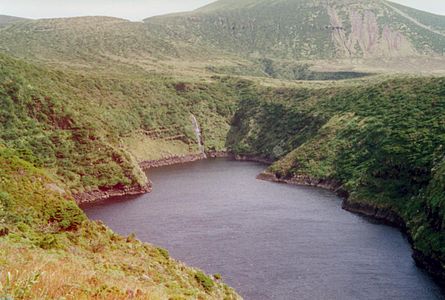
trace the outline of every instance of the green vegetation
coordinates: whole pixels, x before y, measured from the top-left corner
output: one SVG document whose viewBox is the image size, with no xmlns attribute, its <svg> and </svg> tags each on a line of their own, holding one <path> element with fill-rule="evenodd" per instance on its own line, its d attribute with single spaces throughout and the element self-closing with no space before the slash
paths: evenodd
<svg viewBox="0 0 445 300">
<path fill-rule="evenodd" d="M 151 18 L 145 20 L 146 23 L 172 28 L 183 35 L 191 35 L 196 40 L 202 40 L 204 45 L 209 44 L 219 49 L 223 49 L 229 52 L 250 56 L 257 58 L 265 57 L 298 59 L 321 58 L 332 58 L 335 54 L 335 49 L 330 37 L 331 32 L 323 27 L 329 24 L 327 12 L 324 6 L 316 1 L 310 3 L 306 1 L 252 1 L 219 1 L 193 13 L 178 14 Z M 279 20 L 275 16 L 280 16 Z"/>
<path fill-rule="evenodd" d="M 36 168 L 18 157 L 15 151 L 0 147 L 0 227 L 1 236 L 0 243 L 0 298 L 27 299 L 112 299 L 127 299 L 131 297 L 142 299 L 238 299 L 237 295 L 224 284 L 215 282 L 201 272 L 183 265 L 170 258 L 167 251 L 140 242 L 133 237 L 124 238 L 116 234 L 100 223 L 89 221 L 68 193 L 55 188 L 61 184 L 52 180 L 45 171 Z"/>
<path fill-rule="evenodd" d="M 229 120 L 235 109 L 233 93 L 223 82 L 207 83 L 194 82 L 186 85 L 186 89 L 180 90 L 172 79 L 153 76 L 148 78 L 143 76 L 125 77 L 99 75 L 93 76 L 64 71 L 51 71 L 46 68 L 38 67 L 0 55 L 0 94 L 2 98 L 0 105 L 0 142 L 19 153 L 20 157 L 40 167 L 46 168 L 55 175 L 60 177 L 64 184 L 74 193 L 98 189 L 105 190 L 127 186 L 144 185 L 147 180 L 134 161 L 139 161 L 162 158 L 155 152 L 137 151 L 138 145 L 159 144 L 172 155 L 199 152 L 190 117 L 193 112 L 203 127 L 203 136 L 208 150 L 224 150 L 225 135 L 229 128 Z M 130 145 L 131 149 L 123 143 L 134 137 Z"/>
<path fill-rule="evenodd" d="M 236 114 L 228 140 L 229 148 L 237 154 L 252 155 L 278 160 L 267 170 L 280 179 L 312 178 L 319 181 L 337 183 L 349 193 L 349 202 L 368 205 L 395 212 L 405 221 L 409 234 L 413 237 L 414 249 L 436 262 L 436 273 L 443 278 L 445 267 L 444 186 L 445 104 L 445 78 L 402 78 L 352 88 L 346 87 L 311 89 L 265 89 L 259 93 L 249 86 L 245 89 L 239 110 Z"/>
<path fill-rule="evenodd" d="M 442 15 L 438 15 L 429 13 L 419 10 L 411 8 L 401 5 L 397 3 L 391 2 L 390 5 L 402 11 L 417 20 L 421 23 L 432 28 L 433 29 L 441 31 L 445 34 L 445 19 Z"/>
<path fill-rule="evenodd" d="M 444 18 L 383 1 L 346 0 L 331 2 L 316 0 L 220 0 L 194 12 L 146 19 L 145 23 L 106 17 L 30 20 L 0 16 L 0 278 L 1 296 L 12 296 L 19 299 L 65 298 L 70 299 L 121 299 L 132 297 L 147 299 L 238 299 L 231 289 L 199 271 L 187 267 L 171 259 L 167 250 L 140 243 L 133 234 L 125 239 L 113 233 L 102 224 L 90 222 L 72 200 L 74 194 L 143 188 L 148 181 L 138 164 L 144 161 L 199 153 L 191 118 L 193 114 L 201 127 L 205 151 L 232 151 L 237 154 L 253 155 L 276 161 L 267 171 L 282 179 L 312 178 L 338 184 L 350 194 L 349 201 L 395 212 L 403 218 L 417 253 L 433 261 L 437 268 L 429 271 L 444 275 L 445 266 L 444 152 L 445 132 L 445 78 L 376 76 L 374 71 L 415 70 L 422 63 L 422 70 L 443 72 Z"/>
<path fill-rule="evenodd" d="M 445 17 L 426 13 L 402 6 L 381 1 L 344 0 L 333 3 L 317 0 L 289 0 L 259 1 L 244 0 L 240 1 L 218 1 L 206 7 L 193 12 L 149 18 L 143 23 L 108 17 L 88 17 L 36 20 L 21 20 L 1 25 L 4 18 L 0 17 L 0 51 L 12 55 L 63 69 L 79 69 L 89 73 L 112 72 L 131 74 L 148 72 L 184 78 L 198 75 L 208 77 L 215 72 L 228 75 L 271 76 L 264 61 L 272 60 L 276 63 L 273 77 L 293 80 L 350 78 L 351 72 L 370 73 L 383 70 L 387 72 L 401 71 L 419 72 L 413 65 L 421 65 L 424 70 L 444 72 L 439 66 L 443 61 L 443 50 L 445 46 L 445 36 L 439 33 Z M 318 67 L 316 72 L 299 74 L 298 66 L 315 63 Z M 429 60 L 424 54 L 437 58 L 441 63 Z M 364 60 L 349 60 L 357 57 Z"/>
<path fill-rule="evenodd" d="M 123 19 L 108 17 L 79 17 L 75 18 L 68 18 L 33 20 L 15 22 L 3 27 L 0 33 L 0 52 L 45 64 L 62 69 L 80 69 L 90 74 L 101 72 L 108 73 L 113 72 L 129 74 L 155 73 L 181 75 L 190 71 L 184 71 L 186 61 L 193 61 L 196 65 L 199 58 L 217 61 L 219 56 L 224 57 L 220 52 L 187 42 L 178 37 L 170 37 L 166 34 L 167 29 L 156 25 L 149 25 L 139 22 L 132 22 Z"/>
<path fill-rule="evenodd" d="M 213 280 L 202 272 L 198 271 L 195 275 L 195 278 L 200 285 L 206 290 L 209 291 L 213 288 L 215 284 Z"/>
<path fill-rule="evenodd" d="M 237 1 L 221 0 L 190 13 L 176 14 L 145 19 L 145 23 L 170 28 L 174 32 L 204 45 L 209 44 L 237 55 L 241 54 L 255 59 L 266 57 L 276 59 L 301 60 L 330 59 L 337 57 L 374 57 L 378 56 L 393 57 L 406 57 L 416 54 L 408 48 L 413 48 L 419 53 L 434 53 L 442 55 L 445 44 L 445 37 L 419 25 L 402 15 L 383 1 L 346 0 L 331 2 L 315 0 L 289 0 L 257 1 L 247 0 Z M 396 5 L 405 13 L 417 19 L 421 22 L 425 20 L 427 25 L 441 27 L 445 22 L 445 17 L 415 10 L 401 5 Z M 395 31 L 402 32 L 410 43 L 405 43 Z M 340 33 L 335 39 L 336 32 Z"/>
<path fill-rule="evenodd" d="M 57 299 L 63 296 L 69 299 L 125 299 L 131 295 L 140 299 L 165 299 L 170 297 L 180 299 L 238 299 L 236 293 L 222 283 L 216 284 L 201 276 L 195 277 L 196 271 L 170 259 L 168 251 L 140 243 L 134 236 L 122 238 L 102 225 L 88 221 L 70 195 L 88 191 L 116 189 L 122 190 L 128 187 L 146 185 L 147 178 L 137 163 L 144 160 L 157 159 L 163 156 L 195 153 L 199 152 L 191 120 L 192 112 L 204 127 L 202 133 L 206 143 L 206 150 L 224 150 L 230 118 L 235 109 L 234 91 L 229 89 L 230 81 L 177 83 L 172 79 L 158 76 L 90 74 L 49 69 L 0 55 L 0 218 L 1 250 L 0 269 L 1 297 L 11 296 L 17 299 Z M 144 145 L 158 145 L 164 152 L 137 152 L 137 143 Z M 128 145 L 124 143 L 136 135 L 136 142 Z"/>
</svg>

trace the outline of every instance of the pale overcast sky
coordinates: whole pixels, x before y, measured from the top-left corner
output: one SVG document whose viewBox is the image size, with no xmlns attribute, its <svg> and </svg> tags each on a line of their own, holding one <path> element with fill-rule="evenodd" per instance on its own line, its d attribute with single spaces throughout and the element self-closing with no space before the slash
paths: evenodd
<svg viewBox="0 0 445 300">
<path fill-rule="evenodd" d="M 102 15 L 119 17 L 139 21 L 150 16 L 182 11 L 192 10 L 209 3 L 214 2 L 214 0 L 0 0 L 0 14 L 10 15 L 31 18 L 43 18 L 62 17 L 92 15 Z M 445 0 L 392 0 L 394 1 L 409 6 L 439 14 L 445 15 Z"/>
</svg>

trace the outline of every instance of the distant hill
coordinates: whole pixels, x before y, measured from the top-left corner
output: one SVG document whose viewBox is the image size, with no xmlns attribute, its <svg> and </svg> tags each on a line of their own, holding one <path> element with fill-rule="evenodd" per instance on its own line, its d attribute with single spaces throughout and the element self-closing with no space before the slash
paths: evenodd
<svg viewBox="0 0 445 300">
<path fill-rule="evenodd" d="M 86 17 L 12 21 L 3 24 L 0 33 L 0 51 L 18 57 L 47 63 L 92 70 L 131 72 L 147 71 L 178 76 L 219 74 L 305 80 L 360 77 L 364 74 L 383 72 L 427 72 L 444 73 L 445 17 L 420 11 L 382 0 L 266 0 L 220 0 L 195 11 L 149 18 L 142 22 L 133 22 L 123 19 L 108 17 Z M 327 75 L 319 72 L 335 72 Z"/>
<path fill-rule="evenodd" d="M 7 25 L 11 23 L 13 23 L 19 21 L 27 20 L 28 19 L 17 17 L 5 15 L 0 15 L 0 26 Z"/>
<path fill-rule="evenodd" d="M 141 70 L 157 71 L 168 68 L 159 63 L 165 61 L 181 63 L 192 60 L 198 57 L 225 57 L 217 50 L 187 42 L 187 35 L 179 37 L 167 32 L 163 26 L 146 24 L 142 22 L 131 22 L 124 19 L 96 16 L 94 17 L 81 17 L 31 20 L 8 24 L 0 33 L 0 51 L 18 57 L 90 69 L 99 66 L 108 69 L 123 65 L 130 72 Z"/>
<path fill-rule="evenodd" d="M 418 21 L 427 26 L 431 29 L 439 31 L 445 35 L 445 15 L 440 15 L 434 14 L 419 10 L 411 8 L 395 3 L 390 3 L 394 8 L 398 9 L 402 12 L 407 14 L 411 17 Z"/>
<path fill-rule="evenodd" d="M 403 57 L 415 55 L 442 55 L 445 44 L 445 17 L 431 14 L 386 1 L 374 0 L 342 0 L 338 1 L 324 0 L 221 0 L 190 13 L 178 14 L 149 18 L 144 21 L 150 24 L 159 24 L 167 27 L 176 34 L 184 32 L 192 32 L 198 41 L 206 42 L 223 49 L 256 57 L 266 56 L 287 59 L 325 59 L 343 57 Z"/>
</svg>

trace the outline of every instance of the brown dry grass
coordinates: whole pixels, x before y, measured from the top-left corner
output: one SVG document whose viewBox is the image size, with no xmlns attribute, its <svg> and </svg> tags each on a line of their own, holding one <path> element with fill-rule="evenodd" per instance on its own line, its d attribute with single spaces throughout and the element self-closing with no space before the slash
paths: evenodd
<svg viewBox="0 0 445 300">
<path fill-rule="evenodd" d="M 136 241 L 121 238 L 93 252 L 95 248 L 85 249 L 81 246 L 65 250 L 45 250 L 27 245 L 27 243 L 12 243 L 6 239 L 0 243 L 1 252 L 0 267 L 0 298 L 10 296 L 14 299 L 114 299 L 223 299 L 226 289 L 222 284 L 210 294 L 204 292 L 194 278 L 195 270 L 164 256 L 156 248 Z"/>
</svg>

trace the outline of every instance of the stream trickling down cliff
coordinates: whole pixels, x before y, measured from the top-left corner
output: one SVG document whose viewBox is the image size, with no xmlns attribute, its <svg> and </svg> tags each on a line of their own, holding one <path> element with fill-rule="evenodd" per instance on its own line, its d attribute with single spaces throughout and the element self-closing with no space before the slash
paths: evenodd
<svg viewBox="0 0 445 300">
<path fill-rule="evenodd" d="M 340 209 L 341 200 L 331 192 L 315 188 L 285 185 L 255 180 L 256 175 L 265 167 L 256 163 L 228 161 L 219 159 L 163 168 L 150 171 L 149 176 L 155 186 L 152 194 L 109 201 L 83 207 L 91 219 L 101 219 L 113 229 L 122 234 L 136 233 L 140 239 L 169 249 L 172 256 L 209 273 L 221 273 L 225 281 L 247 299 L 257 300 L 268 299 L 442 299 L 439 287 L 421 270 L 416 267 L 412 259 L 409 243 L 397 229 L 375 223 Z"/>
<path fill-rule="evenodd" d="M 200 153 L 204 155 L 204 157 L 206 157 L 205 150 L 205 148 L 203 144 L 202 139 L 201 129 L 197 120 L 195 116 L 192 113 L 191 117 L 192 123 L 199 148 Z"/>
</svg>

